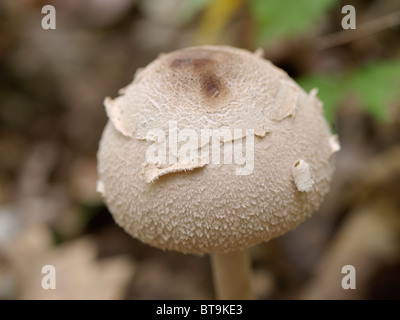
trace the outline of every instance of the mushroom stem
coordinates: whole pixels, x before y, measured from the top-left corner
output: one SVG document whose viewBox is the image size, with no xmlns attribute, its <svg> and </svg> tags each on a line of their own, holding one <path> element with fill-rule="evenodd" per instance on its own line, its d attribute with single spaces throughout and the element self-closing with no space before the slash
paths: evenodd
<svg viewBox="0 0 400 320">
<path fill-rule="evenodd" d="M 246 250 L 241 250 L 228 253 L 228 254 L 215 253 L 211 254 L 211 258 L 213 274 L 214 284 L 217 299 L 222 300 L 249 300 L 254 299 L 253 291 L 251 287 L 250 275 L 251 269 L 249 256 Z"/>
</svg>

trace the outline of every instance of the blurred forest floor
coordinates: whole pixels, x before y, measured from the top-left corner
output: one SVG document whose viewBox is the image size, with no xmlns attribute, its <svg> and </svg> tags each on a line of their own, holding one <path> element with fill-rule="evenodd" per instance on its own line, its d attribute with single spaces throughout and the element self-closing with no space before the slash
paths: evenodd
<svg viewBox="0 0 400 320">
<path fill-rule="evenodd" d="M 342 149 L 337 155 L 337 168 L 330 193 L 317 213 L 295 230 L 280 238 L 251 248 L 254 272 L 253 281 L 258 299 L 400 299 L 400 3 L 396 0 L 341 1 L 323 0 L 320 8 L 305 5 L 311 1 L 300 0 L 291 8 L 292 1 L 279 1 L 281 7 L 268 8 L 269 1 L 146 0 L 82 1 L 2 0 L 0 7 L 0 299 L 214 299 L 209 258 L 162 251 L 143 244 L 127 235 L 116 225 L 96 190 L 97 171 L 96 152 L 101 134 L 107 120 L 103 105 L 105 96 L 116 97 L 118 89 L 130 83 L 137 68 L 145 66 L 163 52 L 197 44 L 226 44 L 253 50 L 263 48 L 267 59 L 282 68 L 307 89 L 318 86 L 333 130 L 339 133 Z M 336 37 L 341 30 L 342 6 L 354 4 L 357 14 L 357 28 L 339 44 Z M 50 1 L 57 11 L 57 30 L 43 30 L 41 8 Z M 55 265 L 57 272 L 57 290 L 43 290 L 41 286 L 43 265 Z M 342 290 L 343 265 L 354 265 L 357 271 L 357 290 Z M 387 16 L 380 25 L 368 27 L 368 23 Z"/>
</svg>

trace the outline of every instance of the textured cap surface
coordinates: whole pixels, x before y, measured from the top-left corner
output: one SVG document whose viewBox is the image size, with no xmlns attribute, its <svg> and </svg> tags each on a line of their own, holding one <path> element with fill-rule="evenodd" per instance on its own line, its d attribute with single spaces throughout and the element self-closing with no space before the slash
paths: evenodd
<svg viewBox="0 0 400 320">
<path fill-rule="evenodd" d="M 205 46 L 184 49 L 162 55 L 136 74 L 134 81 L 121 91 L 122 95 L 113 100 L 109 98 L 105 99 L 106 110 L 110 120 L 104 131 L 98 152 L 99 188 L 116 222 L 135 238 L 159 248 L 197 254 L 234 251 L 276 237 L 294 228 L 317 208 L 328 191 L 333 169 L 333 153 L 339 149 L 322 114 L 321 102 L 317 99 L 315 89 L 308 95 L 284 72 L 258 56 L 242 49 L 218 46 Z M 204 129 L 241 129 L 244 135 L 221 141 L 222 149 L 226 146 L 235 147 L 234 140 L 239 138 L 244 150 L 248 151 L 246 141 L 250 139 L 245 130 L 254 129 L 254 167 L 250 174 L 237 175 L 237 168 L 243 165 L 199 161 L 194 164 L 180 163 L 150 163 L 147 156 L 150 147 L 161 142 L 148 133 L 155 129 L 165 132 L 165 142 L 172 138 L 171 123 L 175 124 L 175 130 L 194 129 L 199 132 Z M 207 150 L 211 142 L 201 143 L 197 151 Z"/>
</svg>

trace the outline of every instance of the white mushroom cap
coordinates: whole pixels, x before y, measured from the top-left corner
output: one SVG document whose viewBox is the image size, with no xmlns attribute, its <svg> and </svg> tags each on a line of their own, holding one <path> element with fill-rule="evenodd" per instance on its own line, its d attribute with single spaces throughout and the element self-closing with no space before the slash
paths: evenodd
<svg viewBox="0 0 400 320">
<path fill-rule="evenodd" d="M 235 251 L 281 235 L 297 226 L 317 209 L 327 192 L 334 169 L 332 154 L 338 150 L 338 144 L 333 137 L 323 116 L 322 104 L 316 97 L 316 89 L 308 95 L 284 72 L 258 56 L 242 49 L 220 46 L 203 46 L 183 49 L 161 56 L 137 73 L 133 82 L 122 91 L 122 95 L 113 100 L 106 98 L 105 105 L 110 120 L 103 133 L 98 154 L 99 188 L 116 222 L 135 238 L 159 248 L 197 254 Z M 195 164 L 178 162 L 172 163 L 150 163 L 146 154 L 157 139 L 151 140 L 150 130 L 159 129 L 166 133 L 166 140 L 171 134 L 171 121 L 176 122 L 177 130 L 192 129 L 196 130 L 222 128 L 254 130 L 254 170 L 249 174 L 237 175 L 239 165 L 199 161 Z M 250 137 L 243 134 L 242 145 L 247 152 L 246 141 Z M 232 139 L 220 143 L 233 145 Z M 199 146 L 199 152 L 208 146 L 204 144 Z"/>
</svg>

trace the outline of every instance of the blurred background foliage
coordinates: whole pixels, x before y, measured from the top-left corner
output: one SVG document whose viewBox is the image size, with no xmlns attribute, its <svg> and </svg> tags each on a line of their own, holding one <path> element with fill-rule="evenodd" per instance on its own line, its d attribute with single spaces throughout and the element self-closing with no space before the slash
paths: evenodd
<svg viewBox="0 0 400 320">
<path fill-rule="evenodd" d="M 333 299 L 400 298 L 400 202 L 400 4 L 398 0 L 284 0 L 276 1 L 254 0 L 19 0 L 2 0 L 0 7 L 0 299 L 48 298 L 185 299 L 214 298 L 208 259 L 152 249 L 127 236 L 114 222 L 96 191 L 96 153 L 99 139 L 107 119 L 102 104 L 106 96 L 115 97 L 119 89 L 130 82 L 137 68 L 143 67 L 162 53 L 189 46 L 207 44 L 230 45 L 254 51 L 261 48 L 267 58 L 297 80 L 306 91 L 317 88 L 327 118 L 340 137 L 342 149 L 337 156 L 337 169 L 330 194 L 314 217 L 286 236 L 252 248 L 255 290 L 259 299 L 329 298 Z M 57 267 L 58 290 L 42 291 L 40 267 L 51 263 Z M 353 264 L 357 270 L 357 290 L 342 290 L 340 269 L 345 264 Z M 41 7 L 51 3 L 57 11 L 57 30 L 41 29 Z M 356 10 L 357 29 L 342 31 L 343 5 L 353 5 Z"/>
<path fill-rule="evenodd" d="M 287 0 L 279 1 L 273 1 L 251 0 L 249 4 L 251 13 L 255 22 L 255 43 L 260 46 L 264 46 L 269 43 L 283 39 L 304 32 L 318 23 L 324 18 L 323 16 L 338 0 L 307 0 L 293 1 Z"/>
</svg>

